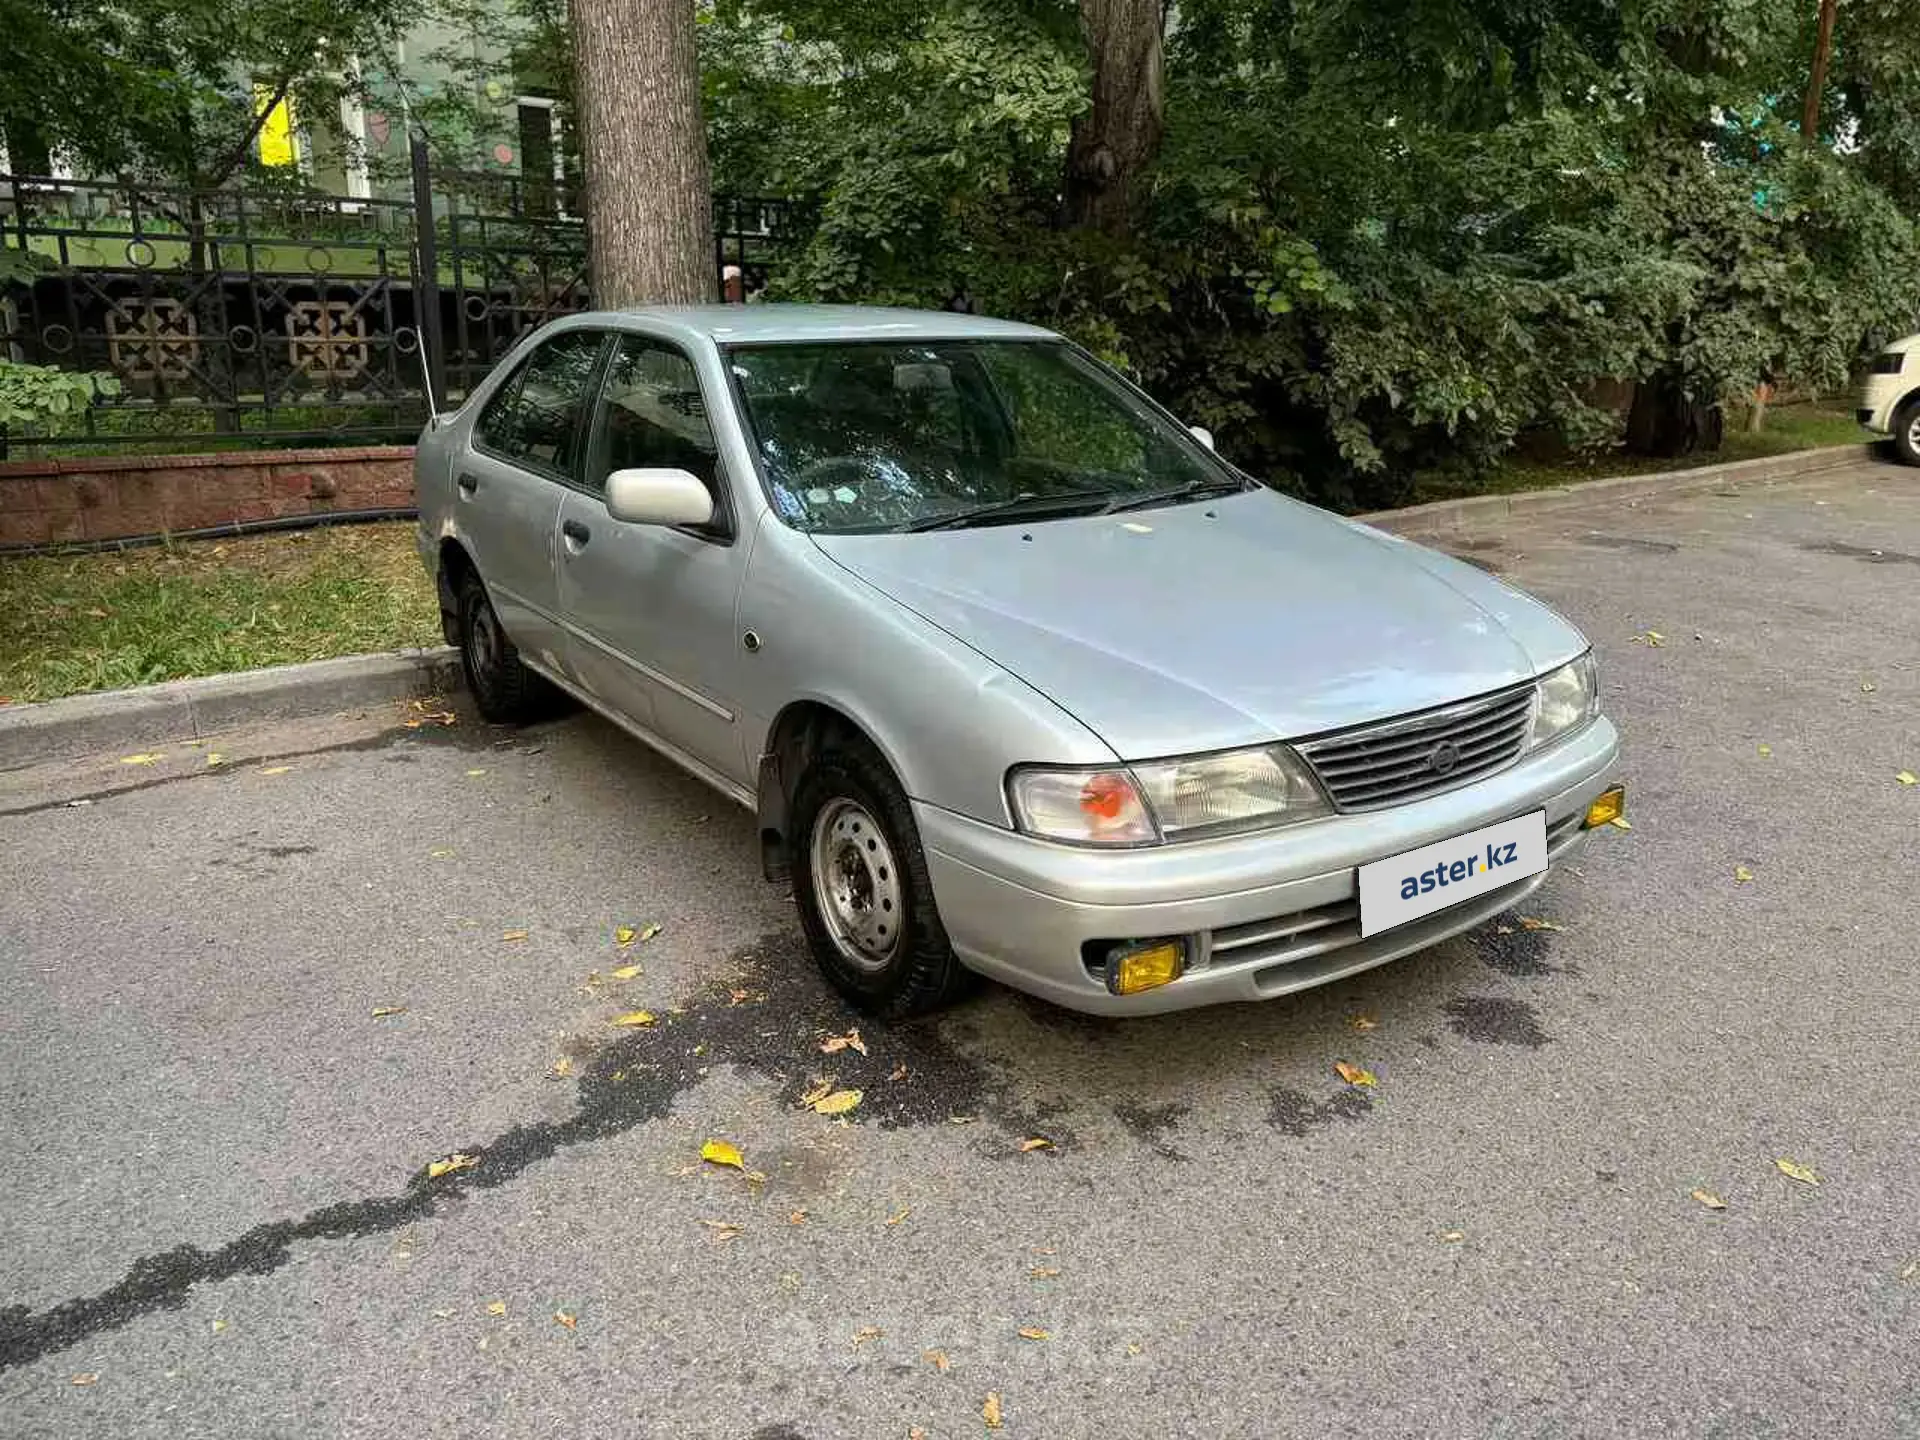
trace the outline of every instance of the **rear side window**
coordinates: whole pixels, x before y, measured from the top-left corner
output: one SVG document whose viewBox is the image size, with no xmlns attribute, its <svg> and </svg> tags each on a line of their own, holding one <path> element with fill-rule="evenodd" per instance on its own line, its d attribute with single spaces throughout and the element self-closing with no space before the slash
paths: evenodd
<svg viewBox="0 0 1920 1440">
<path fill-rule="evenodd" d="M 541 345 L 485 407 L 476 423 L 475 438 L 480 447 L 528 468 L 563 477 L 570 475 L 585 436 L 585 399 L 604 336 L 598 331 L 568 331 Z"/>
</svg>

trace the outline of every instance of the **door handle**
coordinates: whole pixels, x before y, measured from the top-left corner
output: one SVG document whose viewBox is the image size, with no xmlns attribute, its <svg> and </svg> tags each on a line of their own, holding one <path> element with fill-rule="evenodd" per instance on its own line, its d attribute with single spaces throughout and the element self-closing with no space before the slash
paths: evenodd
<svg viewBox="0 0 1920 1440">
<path fill-rule="evenodd" d="M 478 487 L 478 478 L 471 474 L 463 473 L 457 477 L 456 485 L 462 496 L 471 497 L 476 491 Z"/>
<path fill-rule="evenodd" d="M 591 535 L 589 527 L 579 521 L 570 519 L 562 522 L 561 531 L 570 551 L 576 552 L 587 544 Z"/>
</svg>

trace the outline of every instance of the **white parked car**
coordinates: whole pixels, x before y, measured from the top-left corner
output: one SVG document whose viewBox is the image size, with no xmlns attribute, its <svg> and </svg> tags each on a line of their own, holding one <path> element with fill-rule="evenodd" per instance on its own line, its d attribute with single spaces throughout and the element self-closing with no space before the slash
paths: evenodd
<svg viewBox="0 0 1920 1440">
<path fill-rule="evenodd" d="M 1876 358 L 1858 397 L 1856 416 L 1860 424 L 1871 431 L 1890 437 L 1901 460 L 1912 465 L 1920 465 L 1920 334 L 1912 334 L 1886 346 Z"/>
</svg>

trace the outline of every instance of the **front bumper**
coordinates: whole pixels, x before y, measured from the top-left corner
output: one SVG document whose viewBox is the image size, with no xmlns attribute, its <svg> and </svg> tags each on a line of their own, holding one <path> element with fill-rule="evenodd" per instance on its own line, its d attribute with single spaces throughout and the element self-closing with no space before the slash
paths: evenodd
<svg viewBox="0 0 1920 1440">
<path fill-rule="evenodd" d="M 970 968 L 1071 1009 L 1103 1014 L 1152 1014 L 1224 1002 L 1268 999 L 1353 974 L 1445 939 L 1507 908 L 1538 887 L 1550 870 L 1365 940 L 1359 937 L 1356 867 L 1533 810 L 1546 810 L 1549 866 L 1572 854 L 1586 837 L 1579 825 L 1589 803 L 1607 787 L 1619 747 L 1615 728 L 1602 716 L 1577 735 L 1469 786 L 1391 809 L 1334 817 L 1255 835 L 1126 851 L 1082 849 L 1052 844 L 916 802 L 915 813 L 940 914 L 957 954 Z M 1091 941 L 1096 952 L 1115 942 L 1163 936 L 1187 936 L 1190 962 L 1186 973 L 1168 985 L 1129 997 L 1113 996 L 1083 958 Z"/>
<path fill-rule="evenodd" d="M 1894 414 L 1901 401 L 1911 394 L 1917 382 L 1913 374 L 1902 373 L 1891 375 L 1872 375 L 1867 378 L 1856 397 L 1855 419 L 1865 429 L 1883 435 L 1890 434 L 1893 428 Z M 1916 370 L 1916 363 L 1910 362 L 1907 370 Z"/>
</svg>

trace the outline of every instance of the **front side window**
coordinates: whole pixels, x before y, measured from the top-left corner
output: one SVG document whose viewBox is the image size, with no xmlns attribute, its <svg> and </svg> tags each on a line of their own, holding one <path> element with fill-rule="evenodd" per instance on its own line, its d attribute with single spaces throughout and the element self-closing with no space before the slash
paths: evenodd
<svg viewBox="0 0 1920 1440">
<path fill-rule="evenodd" d="M 691 472 L 716 493 L 716 448 L 696 372 L 688 357 L 665 343 L 638 336 L 621 336 L 610 361 L 599 404 L 593 451 L 586 473 L 586 486 L 596 494 L 604 493 L 607 476 L 615 470 L 630 468 L 673 468 Z"/>
<path fill-rule="evenodd" d="M 858 342 L 737 346 L 727 355 L 776 509 L 797 528 L 825 532 L 923 529 L 1147 505 L 1244 484 L 1227 467 L 1098 364 L 1063 343 L 1034 341 Z"/>
<path fill-rule="evenodd" d="M 526 467 L 560 477 L 569 476 L 583 438 L 586 393 L 604 336 L 599 331 L 566 331 L 541 345 L 488 403 L 476 423 L 475 440 L 483 448 Z"/>
</svg>

